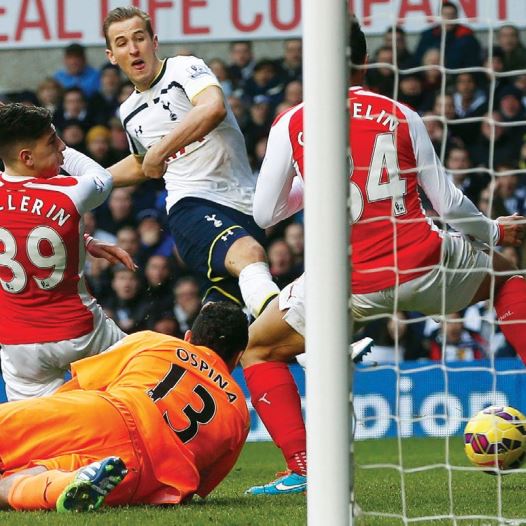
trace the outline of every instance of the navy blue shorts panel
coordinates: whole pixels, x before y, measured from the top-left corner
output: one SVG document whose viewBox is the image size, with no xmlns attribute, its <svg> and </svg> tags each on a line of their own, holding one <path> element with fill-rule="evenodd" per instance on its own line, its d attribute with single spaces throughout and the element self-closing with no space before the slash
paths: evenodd
<svg viewBox="0 0 526 526">
<path fill-rule="evenodd" d="M 188 197 L 177 202 L 169 211 L 168 222 L 170 230 L 176 244 L 179 254 L 187 266 L 201 276 L 203 288 L 211 293 L 224 290 L 226 297 L 233 295 L 239 302 L 241 298 L 237 284 L 237 279 L 230 276 L 225 267 L 225 260 L 228 250 L 237 239 L 247 236 L 251 236 L 264 246 L 265 242 L 265 235 L 263 230 L 257 226 L 253 218 L 234 209 L 199 198 Z"/>
</svg>

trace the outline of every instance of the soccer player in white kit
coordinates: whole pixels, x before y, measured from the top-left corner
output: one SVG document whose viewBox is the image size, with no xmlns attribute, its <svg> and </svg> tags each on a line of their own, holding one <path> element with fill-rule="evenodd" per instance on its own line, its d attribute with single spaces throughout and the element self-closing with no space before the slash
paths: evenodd
<svg viewBox="0 0 526 526">
<path fill-rule="evenodd" d="M 87 290 L 84 275 L 85 243 L 82 215 L 105 201 L 113 185 L 113 177 L 93 160 L 65 145 L 56 134 L 48 110 L 17 104 L 0 106 L 0 158 L 4 161 L 5 171 L 0 174 L 0 325 L 1 364 L 8 400 L 15 400 L 51 394 L 64 382 L 64 375 L 71 362 L 103 351 L 126 335 L 109 319 Z M 121 249 L 105 251 L 103 246 L 94 247 L 99 255 L 119 260 L 130 268 L 134 266 L 130 256 Z M 61 167 L 71 176 L 57 176 Z M 90 237 L 88 244 L 97 245 Z"/>
<path fill-rule="evenodd" d="M 495 306 L 503 333 L 522 359 L 526 362 L 526 283 L 522 276 L 510 276 L 514 270 L 510 262 L 495 252 L 492 258 L 484 251 L 474 248 L 467 236 L 489 245 L 520 246 L 524 236 L 523 217 L 513 216 L 492 221 L 481 214 L 472 203 L 451 183 L 435 153 L 423 122 L 416 113 L 404 105 L 360 87 L 364 73 L 364 69 L 352 69 L 349 93 L 351 174 L 350 180 L 352 223 L 352 308 L 354 320 L 360 321 L 368 316 L 400 310 L 415 310 L 429 315 L 455 312 L 488 297 L 494 280 Z M 275 494 L 292 493 L 305 490 L 307 468 L 304 426 L 298 392 L 286 363 L 304 350 L 304 289 L 302 276 L 283 290 L 251 327 L 249 345 L 242 358 L 245 376 L 253 405 L 286 459 L 289 472 L 271 483 L 248 489 L 250 494 Z M 268 227 L 293 214 L 303 207 L 303 103 L 279 115 L 272 127 L 254 198 L 254 218 L 261 227 Z M 461 233 L 455 234 L 438 230 L 424 214 L 417 187 L 422 188 L 441 218 Z M 365 36 L 356 22 L 351 29 L 351 58 L 353 64 L 363 65 L 366 60 Z M 504 274 L 491 275 L 491 268 Z M 445 287 L 445 305 L 442 300 Z"/>
<path fill-rule="evenodd" d="M 149 16 L 135 7 L 119 7 L 110 12 L 103 23 L 109 60 L 120 67 L 135 86 L 135 90 L 120 107 L 120 117 L 127 134 L 132 154 L 127 160 L 129 171 L 155 178 L 164 177 L 168 195 L 166 205 L 169 225 L 179 253 L 185 263 L 200 276 L 204 300 L 231 300 L 238 303 L 244 302 L 253 316 L 258 316 L 279 290 L 270 275 L 263 246 L 265 239 L 263 230 L 257 226 L 252 217 L 252 203 L 256 179 L 249 166 L 243 137 L 232 112 L 226 103 L 218 80 L 203 61 L 195 57 L 179 56 L 161 60 L 157 57 L 158 41 L 153 32 Z"/>
</svg>

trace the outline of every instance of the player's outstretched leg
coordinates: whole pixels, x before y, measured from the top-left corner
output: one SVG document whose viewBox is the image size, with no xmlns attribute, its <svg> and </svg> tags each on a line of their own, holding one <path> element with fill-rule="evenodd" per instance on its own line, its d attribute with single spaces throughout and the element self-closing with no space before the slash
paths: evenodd
<svg viewBox="0 0 526 526">
<path fill-rule="evenodd" d="M 348 353 L 352 361 L 356 364 L 361 363 L 366 355 L 371 352 L 374 345 L 374 341 L 371 338 L 367 337 L 354 342 L 349 347 Z M 296 356 L 296 359 L 300 366 L 306 369 L 307 365 L 307 356 L 305 352 Z"/>
<path fill-rule="evenodd" d="M 284 495 L 305 492 L 307 488 L 307 477 L 290 471 L 283 473 L 278 473 L 278 478 L 271 482 L 264 485 L 254 486 L 245 491 L 245 495 Z"/>
<path fill-rule="evenodd" d="M 100 461 L 92 463 L 79 470 L 74 480 L 64 490 L 59 497 L 56 504 L 56 508 L 58 512 L 81 512 L 97 510 L 101 506 L 108 495 L 125 477 L 128 471 L 123 461 L 118 457 L 108 457 Z"/>
</svg>

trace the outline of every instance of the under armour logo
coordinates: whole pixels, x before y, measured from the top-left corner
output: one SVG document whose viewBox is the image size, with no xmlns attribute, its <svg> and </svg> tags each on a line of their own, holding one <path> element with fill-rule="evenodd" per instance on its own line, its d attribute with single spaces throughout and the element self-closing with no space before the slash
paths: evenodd
<svg viewBox="0 0 526 526">
<path fill-rule="evenodd" d="M 266 399 L 268 393 L 264 393 L 258 400 L 258 402 L 267 403 L 265 404 L 271 405 L 271 402 Z"/>
<path fill-rule="evenodd" d="M 170 109 L 170 102 L 168 101 L 166 102 L 162 101 L 162 108 L 169 112 L 171 121 L 173 121 L 177 120 L 177 114 Z"/>
<path fill-rule="evenodd" d="M 142 126 L 143 125 L 139 125 L 139 127 L 134 130 L 136 137 L 137 137 L 141 134 L 143 133 Z"/>
<path fill-rule="evenodd" d="M 233 231 L 232 230 L 228 230 L 222 237 L 221 235 L 221 239 L 225 242 L 227 241 L 228 237 L 229 236 L 233 235 Z"/>
<path fill-rule="evenodd" d="M 214 227 L 218 228 L 222 226 L 223 225 L 222 221 L 216 218 L 216 214 L 211 215 L 213 216 L 206 215 L 204 216 L 207 221 L 212 222 L 213 222 L 214 226 Z"/>
</svg>

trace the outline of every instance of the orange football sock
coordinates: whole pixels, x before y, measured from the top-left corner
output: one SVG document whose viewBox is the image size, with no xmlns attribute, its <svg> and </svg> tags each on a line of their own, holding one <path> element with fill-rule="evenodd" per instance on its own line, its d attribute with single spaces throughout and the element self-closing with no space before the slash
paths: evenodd
<svg viewBox="0 0 526 526">
<path fill-rule="evenodd" d="M 58 470 L 50 470 L 34 475 L 25 475 L 15 478 L 9 492 L 8 501 L 11 507 L 16 510 L 32 510 L 55 509 L 57 499 L 68 484 L 72 482 L 77 472 L 66 472 Z"/>
</svg>

